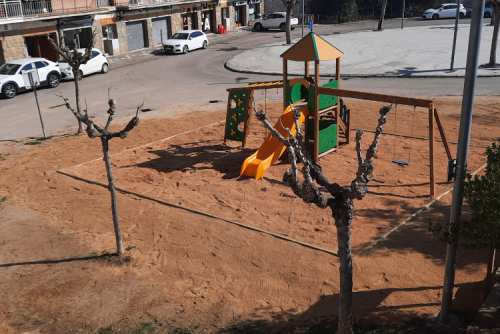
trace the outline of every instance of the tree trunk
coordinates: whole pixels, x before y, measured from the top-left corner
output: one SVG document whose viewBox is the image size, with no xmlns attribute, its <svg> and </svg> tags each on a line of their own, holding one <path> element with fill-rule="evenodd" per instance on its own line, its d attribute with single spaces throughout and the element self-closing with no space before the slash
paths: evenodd
<svg viewBox="0 0 500 334">
<path fill-rule="evenodd" d="M 80 100 L 79 81 L 79 71 L 76 71 L 76 74 L 74 70 L 73 71 L 74 80 L 75 86 L 76 106 L 77 110 L 76 108 L 78 114 L 81 114 Z M 78 122 L 78 132 L 76 133 L 82 133 L 83 131 L 83 124 L 80 119 L 77 118 Z"/>
<path fill-rule="evenodd" d="M 382 30 L 382 26 L 386 10 L 386 5 L 387 7 L 388 0 L 383 0 L 382 5 L 382 7 L 378 24 L 378 29 L 376 30 Z"/>
<path fill-rule="evenodd" d="M 109 141 L 106 137 L 101 137 L 101 139 L 103 150 L 103 160 L 105 161 L 108 179 L 108 188 L 111 194 L 112 208 L 113 221 L 115 233 L 117 249 L 117 254 L 122 255 L 124 251 L 121 233 L 118 216 L 116 191 L 115 187 L 114 180 L 112 173 L 112 169 L 109 151 Z"/>
<path fill-rule="evenodd" d="M 495 18 L 495 13 L 496 12 L 492 11 L 492 17 L 491 15 L 490 25 L 492 25 L 493 27 Z"/>
<path fill-rule="evenodd" d="M 496 62 L 496 51 L 497 47 L 498 39 L 500 24 L 500 10 L 496 10 L 496 8 L 494 8 L 494 13 L 495 21 L 491 48 L 489 65 L 491 66 L 495 66 Z"/>
<path fill-rule="evenodd" d="M 286 44 L 291 44 L 291 13 L 292 7 L 288 6 L 286 8 Z"/>
<path fill-rule="evenodd" d="M 341 215 L 334 217 L 337 230 L 338 246 L 338 254 L 340 262 L 340 287 L 339 310 L 338 334 L 352 334 L 353 321 L 352 316 L 352 291 L 353 283 L 352 279 L 353 275 L 352 268 L 352 261 L 350 231 L 350 227 L 352 219 L 353 207 L 353 199 L 341 199 L 342 202 L 338 212 Z"/>
</svg>

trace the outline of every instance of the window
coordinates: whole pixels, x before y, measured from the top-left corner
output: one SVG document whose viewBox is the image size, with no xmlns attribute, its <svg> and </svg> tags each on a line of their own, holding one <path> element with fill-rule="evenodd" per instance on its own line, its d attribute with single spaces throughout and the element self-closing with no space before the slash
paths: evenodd
<svg viewBox="0 0 500 334">
<path fill-rule="evenodd" d="M 32 63 L 31 63 L 24 65 L 21 69 L 21 71 L 25 71 L 33 69 L 32 68 Z"/>
<path fill-rule="evenodd" d="M 172 39 L 179 39 L 184 40 L 188 39 L 189 34 L 185 33 L 175 33 L 172 37 Z"/>
<path fill-rule="evenodd" d="M 116 39 L 118 38 L 116 24 L 109 24 L 111 25 L 106 25 L 102 26 L 103 39 L 106 40 Z"/>
<path fill-rule="evenodd" d="M 40 61 L 38 61 L 34 63 L 36 68 L 39 69 L 47 66 L 49 64 L 45 64 L 47 63 Z"/>
<path fill-rule="evenodd" d="M 17 64 L 13 64 L 7 63 L 0 67 L 0 74 L 3 75 L 14 75 L 20 67 L 21 66 Z"/>
<path fill-rule="evenodd" d="M 91 59 L 92 59 L 100 55 L 100 52 L 96 51 L 92 51 Z"/>
</svg>

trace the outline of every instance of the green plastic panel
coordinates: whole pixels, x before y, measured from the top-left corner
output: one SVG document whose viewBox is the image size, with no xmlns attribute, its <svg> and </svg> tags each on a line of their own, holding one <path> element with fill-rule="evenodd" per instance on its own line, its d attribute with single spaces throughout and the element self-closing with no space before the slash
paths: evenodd
<svg viewBox="0 0 500 334">
<path fill-rule="evenodd" d="M 319 125 L 320 130 L 319 133 L 319 151 L 318 149 L 319 154 L 323 153 L 337 146 L 337 136 L 338 128 L 337 124 L 332 121 L 326 120 L 320 120 Z M 308 124 L 308 134 L 313 141 L 314 138 L 314 118 L 310 118 Z"/>
<path fill-rule="evenodd" d="M 289 104 L 290 96 L 294 104 L 295 103 L 303 99 L 302 92 L 303 85 L 299 84 L 297 84 L 292 87 L 291 88 L 289 82 L 287 82 L 286 89 L 286 94 Z"/>
<path fill-rule="evenodd" d="M 338 103 L 338 96 L 326 95 L 320 95 L 319 100 L 319 110 L 324 109 L 332 106 Z M 333 80 L 322 86 L 322 87 L 333 88 L 338 88 L 338 82 L 337 80 Z"/>
<path fill-rule="evenodd" d="M 242 142 L 244 135 L 244 126 L 238 127 L 240 123 L 245 122 L 247 110 L 249 91 L 234 91 L 230 93 L 230 97 L 237 105 L 233 108 L 229 107 L 228 114 L 226 138 L 230 140 L 238 141 Z"/>
<path fill-rule="evenodd" d="M 319 100 L 319 109 L 321 110 L 332 106 L 338 103 L 338 96 L 324 95 L 320 95 Z M 338 82 L 337 80 L 333 80 L 322 86 L 322 87 L 333 88 L 338 88 Z M 314 98 L 309 98 L 308 105 L 309 110 L 314 113 Z M 310 97 L 314 97 L 314 85 L 311 85 L 308 91 L 309 91 L 309 95 Z"/>
</svg>

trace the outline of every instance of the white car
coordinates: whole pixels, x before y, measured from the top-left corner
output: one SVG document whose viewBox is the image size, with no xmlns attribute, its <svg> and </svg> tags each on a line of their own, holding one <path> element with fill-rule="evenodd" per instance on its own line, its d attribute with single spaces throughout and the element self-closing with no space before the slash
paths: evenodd
<svg viewBox="0 0 500 334">
<path fill-rule="evenodd" d="M 22 71 L 32 70 L 36 68 L 37 70 L 41 86 L 47 85 L 52 88 L 58 87 L 61 76 L 59 68 L 57 64 L 44 58 L 26 58 L 24 59 L 16 60 L 5 64 L 0 67 L 0 89 L 2 94 L 5 98 L 10 99 L 16 96 L 18 92 L 21 92 L 27 90 L 23 78 Z"/>
<path fill-rule="evenodd" d="M 163 42 L 163 50 L 168 53 L 182 53 L 186 54 L 190 51 L 201 48 L 206 49 L 209 44 L 208 38 L 206 36 L 201 30 L 183 30 L 176 33 L 169 39 Z"/>
<path fill-rule="evenodd" d="M 455 3 L 446 3 L 444 4 L 438 5 L 432 8 L 427 10 L 422 14 L 422 18 L 427 19 L 432 19 L 436 20 L 442 18 L 456 18 L 457 4 Z M 460 20 L 466 16 L 466 10 L 462 4 L 460 4 L 459 15 Z"/>
<path fill-rule="evenodd" d="M 86 64 L 80 65 L 79 78 L 77 79 L 81 80 L 85 76 L 90 74 L 99 72 L 105 74 L 109 71 L 109 65 L 107 60 L 105 56 L 99 49 L 93 48 L 92 50 L 91 59 L 88 60 Z M 62 77 L 65 80 L 69 80 L 74 79 L 72 68 L 66 61 L 62 56 L 58 61 Z M 78 49 L 78 53 L 84 54 L 85 49 Z"/>
<path fill-rule="evenodd" d="M 286 31 L 286 12 L 277 12 L 265 15 L 261 18 L 253 21 L 253 28 L 257 31 L 265 30 L 270 29 L 279 29 L 282 31 Z M 294 30 L 298 23 L 298 19 L 293 16 L 290 18 L 291 30 Z"/>
</svg>

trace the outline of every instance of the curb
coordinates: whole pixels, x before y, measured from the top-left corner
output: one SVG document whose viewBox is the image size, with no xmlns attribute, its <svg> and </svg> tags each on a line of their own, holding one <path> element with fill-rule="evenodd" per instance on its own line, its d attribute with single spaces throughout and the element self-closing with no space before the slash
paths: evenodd
<svg viewBox="0 0 500 334">
<path fill-rule="evenodd" d="M 341 74 L 340 77 L 343 78 L 410 78 L 414 79 L 425 78 L 465 78 L 464 75 L 410 75 L 401 74 L 403 75 L 379 74 Z M 228 63 L 234 56 L 228 60 L 224 64 L 224 68 L 232 72 L 247 74 L 268 75 L 282 76 L 284 74 L 281 72 L 275 72 L 255 71 L 235 69 L 235 68 L 229 66 Z M 478 78 L 491 78 L 500 77 L 500 75 L 477 75 Z M 287 75 L 292 76 L 302 76 L 304 73 L 294 73 L 288 72 Z M 320 77 L 330 77 L 335 76 L 334 74 L 320 74 Z"/>
</svg>

